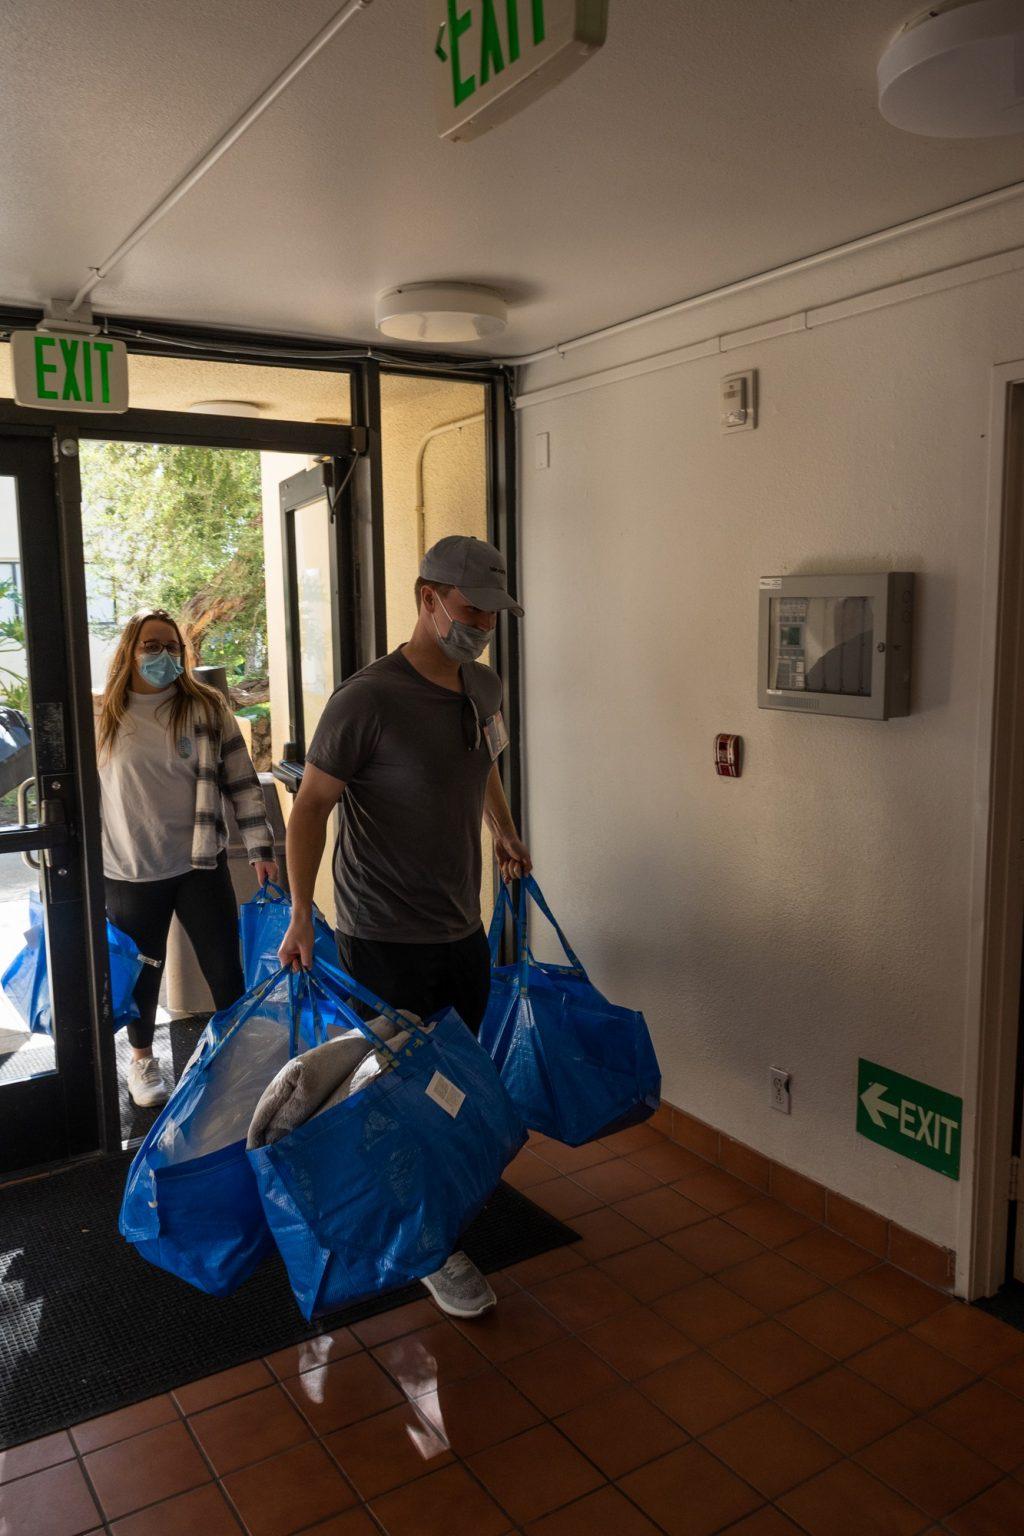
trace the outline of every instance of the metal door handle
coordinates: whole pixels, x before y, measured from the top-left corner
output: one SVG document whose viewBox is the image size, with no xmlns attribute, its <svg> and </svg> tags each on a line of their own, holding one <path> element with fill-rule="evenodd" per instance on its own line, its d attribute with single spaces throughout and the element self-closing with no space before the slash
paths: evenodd
<svg viewBox="0 0 1024 1536">
<path fill-rule="evenodd" d="M 17 811 L 19 823 L 23 826 L 28 825 L 28 791 L 36 786 L 37 779 L 33 776 L 23 781 L 17 788 Z M 32 869 L 39 870 L 40 862 L 31 852 L 25 851 L 21 856 L 24 863 Z"/>
</svg>

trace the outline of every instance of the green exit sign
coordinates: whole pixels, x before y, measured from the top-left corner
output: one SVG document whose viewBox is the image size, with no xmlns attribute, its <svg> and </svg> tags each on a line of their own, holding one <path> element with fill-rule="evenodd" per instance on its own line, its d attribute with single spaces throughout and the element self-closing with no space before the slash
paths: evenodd
<svg viewBox="0 0 1024 1536">
<path fill-rule="evenodd" d="M 11 337 L 15 400 L 20 405 L 63 412 L 118 413 L 126 411 L 129 405 L 126 343 L 98 335 L 65 335 L 39 331 L 15 331 Z"/>
<path fill-rule="evenodd" d="M 962 1099 L 861 1058 L 858 1073 L 857 1132 L 900 1155 L 916 1161 L 954 1180 L 959 1180 L 963 1110 Z"/>
<path fill-rule="evenodd" d="M 472 139 L 498 125 L 558 84 L 602 48 L 607 32 L 608 0 L 431 0 L 432 42 L 437 59 L 440 137 L 452 141 Z"/>
</svg>

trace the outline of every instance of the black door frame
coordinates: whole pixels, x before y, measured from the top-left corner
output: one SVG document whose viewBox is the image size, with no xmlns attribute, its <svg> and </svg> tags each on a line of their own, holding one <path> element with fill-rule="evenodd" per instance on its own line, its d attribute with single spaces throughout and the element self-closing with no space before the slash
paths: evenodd
<svg viewBox="0 0 1024 1536">
<path fill-rule="evenodd" d="M 354 348 L 346 350 L 274 337 L 123 321 L 129 352 L 340 373 L 350 378 L 351 426 L 131 409 L 122 415 L 71 415 L 30 409 L 0 399 L 0 440 L 39 440 L 51 469 L 59 558 L 53 571 L 60 595 L 68 712 L 74 751 L 74 816 L 82 862 L 81 893 L 74 940 L 67 934 L 66 953 L 77 955 L 78 974 L 86 982 L 78 1000 L 88 1002 L 89 1024 L 76 1027 L 76 1051 L 87 1050 L 89 1072 L 73 1066 L 67 1080 L 89 1085 L 89 1112 L 81 1109 L 73 1133 L 56 1158 L 39 1142 L 35 1154 L 18 1164 L 21 1172 L 76 1156 L 120 1151 L 121 1139 L 105 938 L 105 916 L 81 526 L 77 439 L 125 440 L 298 453 L 333 461 L 335 494 L 339 654 L 335 661 L 342 678 L 382 654 L 387 646 L 380 396 L 381 370 L 485 384 L 490 538 L 505 552 L 510 571 L 517 570 L 515 436 L 509 372 L 499 366 Z M 515 748 L 504 756 L 501 773 L 514 817 L 521 818 L 521 767 L 518 747 L 519 701 L 519 648 L 516 628 L 504 614 L 496 632 L 495 661 L 505 683 L 507 717 Z M 0 314 L 3 329 L 33 326 L 39 313 L 5 309 Z"/>
<path fill-rule="evenodd" d="M 284 761 L 304 765 L 307 743 L 301 658 L 301 626 L 297 563 L 296 514 L 309 505 L 325 502 L 328 516 L 329 574 L 332 627 L 331 679 L 333 687 L 354 668 L 351 663 L 353 616 L 341 603 L 342 530 L 337 502 L 344 483 L 357 466 L 327 459 L 282 481 L 279 488 L 282 558 L 285 604 L 285 637 L 289 711 L 289 738 L 284 747 Z"/>
<path fill-rule="evenodd" d="M 101 1039 L 113 1040 L 110 1028 L 100 1029 L 98 1021 L 109 1016 L 103 990 L 92 988 L 89 939 L 93 917 L 88 887 L 79 738 L 79 711 L 67 663 L 74 620 L 65 597 L 69 549 L 59 501 L 63 467 L 55 456 L 53 436 L 0 437 L 0 474 L 16 477 L 21 566 L 35 774 L 39 808 L 37 825 L 0 831 L 0 852 L 42 851 L 40 871 L 48 952 L 48 975 L 52 1013 L 62 1019 L 54 1038 L 55 1070 L 0 1086 L 0 1176 L 89 1153 L 105 1142 L 109 1101 L 105 1092 Z"/>
</svg>

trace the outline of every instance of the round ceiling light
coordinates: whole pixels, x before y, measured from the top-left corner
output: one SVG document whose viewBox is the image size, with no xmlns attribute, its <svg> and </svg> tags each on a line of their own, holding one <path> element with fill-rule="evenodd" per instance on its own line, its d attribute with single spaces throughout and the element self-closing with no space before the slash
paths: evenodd
<svg viewBox="0 0 1024 1536">
<path fill-rule="evenodd" d="M 187 409 L 189 413 L 217 415 L 235 417 L 260 417 L 262 408 L 257 402 L 216 399 L 193 402 Z"/>
<path fill-rule="evenodd" d="M 377 328 L 387 337 L 399 340 L 449 344 L 475 341 L 499 335 L 507 328 L 507 306 L 500 294 L 486 287 L 465 283 L 431 283 L 406 284 L 387 290 L 377 298 L 375 317 Z"/>
<path fill-rule="evenodd" d="M 1024 132 L 1024 8 L 1019 0 L 938 0 L 928 9 L 908 22 L 892 41 L 878 64 L 879 109 L 892 125 L 916 134 L 950 138 L 978 138 Z"/>
</svg>

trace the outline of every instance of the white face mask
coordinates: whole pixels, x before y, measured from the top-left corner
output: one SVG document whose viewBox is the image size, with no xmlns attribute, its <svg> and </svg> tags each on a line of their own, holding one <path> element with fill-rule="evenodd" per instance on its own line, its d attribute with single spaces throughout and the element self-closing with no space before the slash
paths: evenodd
<svg viewBox="0 0 1024 1536">
<path fill-rule="evenodd" d="M 431 617 L 438 643 L 443 653 L 455 663 L 461 664 L 477 660 L 491 641 L 492 634 L 491 630 L 482 630 L 458 620 L 454 620 L 438 594 L 438 601 L 450 621 L 450 629 L 447 636 L 441 636 L 432 612 Z"/>
</svg>

